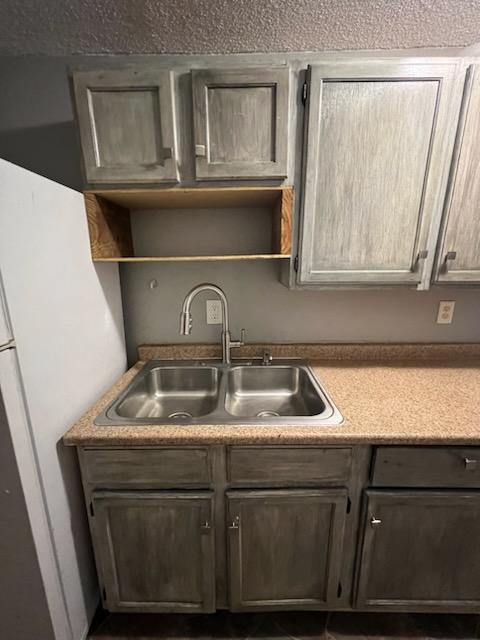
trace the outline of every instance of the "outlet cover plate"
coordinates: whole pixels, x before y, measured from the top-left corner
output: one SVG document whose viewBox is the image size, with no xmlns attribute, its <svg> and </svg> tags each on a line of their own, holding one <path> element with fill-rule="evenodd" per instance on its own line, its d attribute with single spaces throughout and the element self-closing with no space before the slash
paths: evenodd
<svg viewBox="0 0 480 640">
<path fill-rule="evenodd" d="M 206 300 L 206 318 L 207 324 L 222 324 L 222 311 L 221 302 L 218 298 L 214 300 Z"/>
<path fill-rule="evenodd" d="M 453 320 L 453 316 L 455 307 L 455 301 L 440 301 L 439 304 L 437 318 L 437 324 L 451 324 Z"/>
</svg>

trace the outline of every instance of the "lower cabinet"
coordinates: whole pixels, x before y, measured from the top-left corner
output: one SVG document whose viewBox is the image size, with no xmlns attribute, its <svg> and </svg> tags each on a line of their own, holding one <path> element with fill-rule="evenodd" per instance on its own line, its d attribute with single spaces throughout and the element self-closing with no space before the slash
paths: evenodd
<svg viewBox="0 0 480 640">
<path fill-rule="evenodd" d="M 227 496 L 228 556 L 230 596 L 230 606 L 231 610 L 272 609 L 314 609 L 327 608 L 330 603 L 337 598 L 347 501 L 347 491 L 342 489 L 327 489 L 323 490 L 276 490 L 228 491 Z"/>
<path fill-rule="evenodd" d="M 111 611 L 183 611 L 210 612 L 215 610 L 215 565 L 213 519 L 213 496 L 211 492 L 190 492 L 94 491 L 92 502 L 92 508 L 95 521 L 96 552 L 103 583 L 105 606 Z"/>
<path fill-rule="evenodd" d="M 412 610 L 419 608 L 424 610 L 441 608 L 445 610 L 478 609 L 480 602 L 480 491 L 371 491 L 366 491 L 366 503 L 363 546 L 361 559 L 356 603 L 358 608 L 382 608 Z"/>
<path fill-rule="evenodd" d="M 343 610 L 480 612 L 480 447 L 377 447 L 372 460 L 372 449 L 318 448 L 269 446 L 210 451 L 205 448 L 108 449 L 83 451 L 80 457 L 91 530 L 104 607 L 111 611 L 176 612 L 208 613 L 224 607 L 234 611 L 303 610 Z M 316 485 L 304 488 L 310 477 Z M 167 482 L 178 484 L 169 489 Z"/>
</svg>

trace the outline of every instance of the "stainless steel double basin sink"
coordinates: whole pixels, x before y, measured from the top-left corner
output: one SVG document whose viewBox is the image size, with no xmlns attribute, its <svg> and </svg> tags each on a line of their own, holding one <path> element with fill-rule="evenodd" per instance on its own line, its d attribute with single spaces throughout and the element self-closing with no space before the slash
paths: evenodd
<svg viewBox="0 0 480 640">
<path fill-rule="evenodd" d="M 260 363 L 239 361 L 228 365 L 214 362 L 168 361 L 149 361 L 123 391 L 95 420 L 96 425 L 193 424 L 212 424 L 305 425 L 312 424 L 326 426 L 339 425 L 342 421 L 342 416 L 317 380 L 309 367 L 302 362 L 287 360 L 265 365 Z"/>
</svg>

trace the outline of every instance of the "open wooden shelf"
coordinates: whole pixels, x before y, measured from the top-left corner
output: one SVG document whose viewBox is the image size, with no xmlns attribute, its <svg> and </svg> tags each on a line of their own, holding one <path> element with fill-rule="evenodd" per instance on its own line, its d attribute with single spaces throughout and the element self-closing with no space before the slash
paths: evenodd
<svg viewBox="0 0 480 640">
<path fill-rule="evenodd" d="M 133 257 L 111 258 L 95 258 L 94 262 L 178 262 L 201 261 L 245 261 L 252 260 L 281 259 L 290 258 L 292 254 L 260 254 L 228 255 L 202 256 L 175 256 L 153 257 Z"/>
<path fill-rule="evenodd" d="M 88 191 L 84 193 L 89 230 L 92 259 L 99 262 L 165 262 L 285 259 L 291 258 L 293 193 L 293 187 L 223 187 L 219 188 L 105 190 Z M 270 242 L 271 252 L 215 255 L 159 255 L 145 256 L 135 255 L 132 233 L 131 215 L 135 215 L 135 210 L 214 209 L 245 208 L 263 207 L 271 210 L 272 224 Z"/>
</svg>

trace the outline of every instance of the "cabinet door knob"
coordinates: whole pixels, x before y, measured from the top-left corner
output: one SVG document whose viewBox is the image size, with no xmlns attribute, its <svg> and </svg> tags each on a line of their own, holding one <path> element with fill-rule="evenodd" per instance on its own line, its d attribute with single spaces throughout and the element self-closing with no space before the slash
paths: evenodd
<svg viewBox="0 0 480 640">
<path fill-rule="evenodd" d="M 377 518 L 374 516 L 372 516 L 370 520 L 370 524 L 372 528 L 376 528 L 380 526 L 382 522 L 382 520 Z"/>
<path fill-rule="evenodd" d="M 235 516 L 233 519 L 232 523 L 230 524 L 228 528 L 232 530 L 234 530 L 239 529 L 240 523 L 240 518 L 239 516 Z"/>
<path fill-rule="evenodd" d="M 205 522 L 201 524 L 201 529 L 204 530 L 209 530 L 211 529 L 211 525 L 210 522 L 206 521 Z"/>
<path fill-rule="evenodd" d="M 477 460 L 475 459 L 471 459 L 467 457 L 464 458 L 465 469 L 469 471 L 473 471 L 477 469 Z"/>
</svg>

